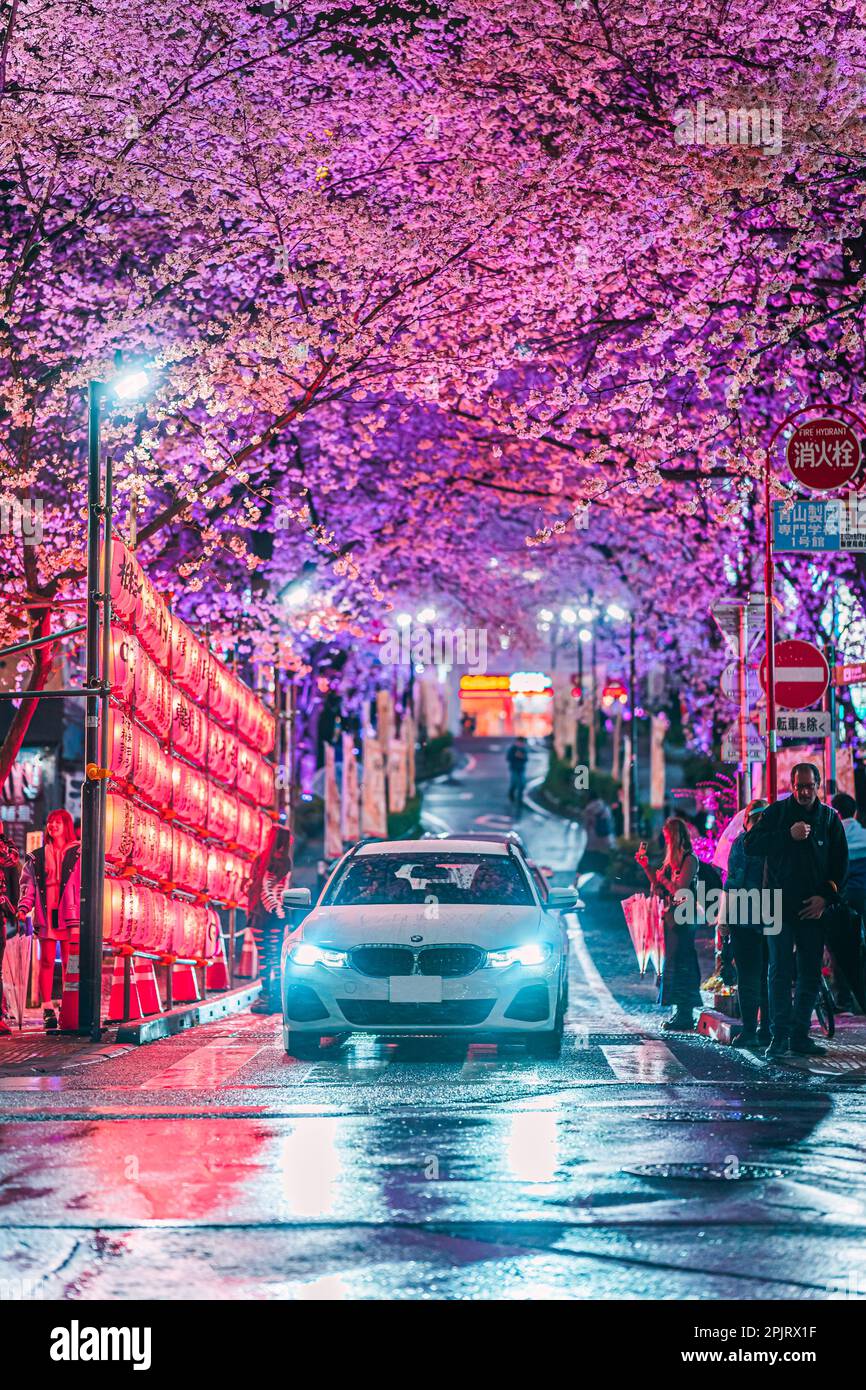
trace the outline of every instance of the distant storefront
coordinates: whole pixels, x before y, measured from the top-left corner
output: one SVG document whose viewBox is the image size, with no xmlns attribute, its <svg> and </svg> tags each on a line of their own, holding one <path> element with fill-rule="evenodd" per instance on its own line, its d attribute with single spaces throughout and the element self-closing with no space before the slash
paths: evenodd
<svg viewBox="0 0 866 1390">
<path fill-rule="evenodd" d="M 467 674 L 461 677 L 459 689 L 461 724 L 465 730 L 481 737 L 509 736 L 544 737 L 551 734 L 553 726 L 553 689 L 550 677 L 544 673 L 535 671 L 518 671 L 510 674 Z"/>
</svg>

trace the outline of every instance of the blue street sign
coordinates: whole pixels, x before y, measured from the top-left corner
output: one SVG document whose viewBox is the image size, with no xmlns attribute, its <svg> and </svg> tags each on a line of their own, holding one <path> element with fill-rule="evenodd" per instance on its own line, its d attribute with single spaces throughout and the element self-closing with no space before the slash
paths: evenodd
<svg viewBox="0 0 866 1390">
<path fill-rule="evenodd" d="M 773 505 L 773 549 L 781 552 L 855 551 L 866 550 L 866 499 L 850 493 L 845 498 L 796 500 L 788 510 L 784 510 L 785 504 L 777 500 Z"/>
</svg>

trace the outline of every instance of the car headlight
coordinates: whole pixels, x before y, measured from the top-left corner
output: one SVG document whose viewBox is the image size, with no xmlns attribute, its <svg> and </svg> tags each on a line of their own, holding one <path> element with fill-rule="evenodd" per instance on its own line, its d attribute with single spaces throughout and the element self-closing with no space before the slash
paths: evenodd
<svg viewBox="0 0 866 1390">
<path fill-rule="evenodd" d="M 487 955 L 487 962 L 490 966 L 502 968 L 517 964 L 523 966 L 534 966 L 543 964 L 548 960 L 551 954 L 551 947 L 543 943 L 528 943 L 524 945 L 497 951 L 490 951 Z"/>
<path fill-rule="evenodd" d="M 305 966 L 324 965 L 332 968 L 345 966 L 347 962 L 347 952 L 321 948 L 311 943 L 300 942 L 289 953 L 289 958 L 294 965 Z"/>
</svg>

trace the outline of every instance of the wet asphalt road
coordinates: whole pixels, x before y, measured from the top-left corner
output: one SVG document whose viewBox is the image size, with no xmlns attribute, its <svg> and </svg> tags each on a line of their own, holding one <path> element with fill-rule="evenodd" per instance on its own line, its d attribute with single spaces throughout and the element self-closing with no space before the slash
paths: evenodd
<svg viewBox="0 0 866 1390">
<path fill-rule="evenodd" d="M 0 1058 L 0 1252 L 3 1295 L 55 1298 L 478 1299 L 612 1298 L 803 1299 L 866 1297 L 866 1180 L 864 1174 L 866 1027 L 846 1019 L 827 1059 L 777 1068 L 695 1037 L 662 1038 L 651 983 L 639 978 L 619 905 L 597 898 L 591 886 L 572 940 L 571 1006 L 562 1058 L 534 1061 L 518 1046 L 356 1039 L 332 1057 L 308 1063 L 285 1058 L 275 1020 L 245 1014 L 145 1048 L 71 1051 L 64 1063 L 38 1055 L 38 1043 L 7 1045 Z M 502 772 L 504 745 L 483 743 L 458 775 L 431 788 L 425 802 L 432 821 L 458 829 L 502 829 L 509 819 Z M 574 829 L 525 809 L 519 825 L 536 857 L 569 882 L 578 847 Z"/>
</svg>

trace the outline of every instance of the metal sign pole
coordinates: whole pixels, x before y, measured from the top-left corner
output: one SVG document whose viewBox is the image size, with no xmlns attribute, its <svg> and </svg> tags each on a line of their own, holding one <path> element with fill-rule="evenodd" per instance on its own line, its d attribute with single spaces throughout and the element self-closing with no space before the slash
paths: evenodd
<svg viewBox="0 0 866 1390">
<path fill-rule="evenodd" d="M 100 445 L 100 408 L 104 389 L 101 383 L 90 381 L 88 400 L 88 499 L 86 644 L 85 777 L 82 789 L 80 975 L 78 1035 L 98 1038 L 100 1033 L 101 948 L 102 944 L 100 836 L 100 789 L 98 777 L 100 695 L 100 551 L 102 519 Z"/>
<path fill-rule="evenodd" d="M 740 810 L 746 806 L 750 797 L 750 771 L 748 757 L 748 693 L 746 664 L 748 648 L 748 609 L 746 605 L 741 605 L 738 612 L 738 687 L 739 705 L 738 728 L 739 741 L 738 800 Z"/>
</svg>

